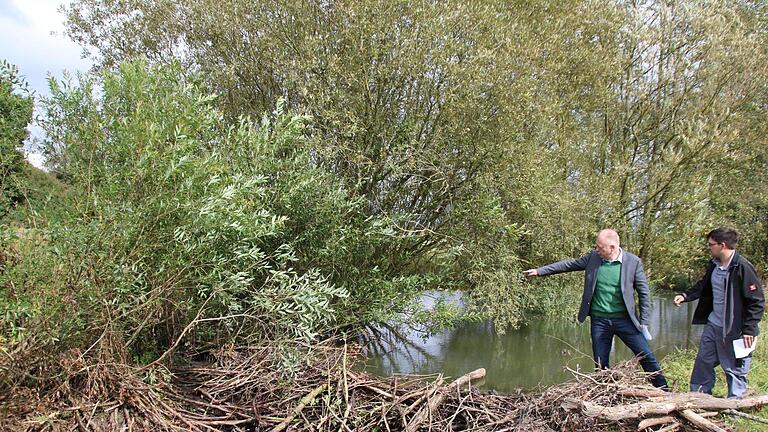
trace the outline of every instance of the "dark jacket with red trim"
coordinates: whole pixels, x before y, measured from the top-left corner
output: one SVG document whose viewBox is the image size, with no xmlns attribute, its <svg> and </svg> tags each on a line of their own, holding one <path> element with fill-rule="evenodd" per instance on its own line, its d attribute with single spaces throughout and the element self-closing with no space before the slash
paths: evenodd
<svg viewBox="0 0 768 432">
<path fill-rule="evenodd" d="M 735 339 L 745 335 L 757 336 L 759 332 L 758 325 L 763 315 L 765 306 L 764 291 L 760 280 L 752 264 L 738 253 L 734 251 L 734 255 L 729 266 L 726 290 L 725 308 L 723 334 L 724 339 Z M 692 322 L 694 324 L 706 324 L 709 316 L 713 309 L 713 292 L 711 282 L 711 277 L 716 264 L 713 260 L 708 263 L 705 276 L 683 294 L 686 302 L 699 300 Z"/>
</svg>

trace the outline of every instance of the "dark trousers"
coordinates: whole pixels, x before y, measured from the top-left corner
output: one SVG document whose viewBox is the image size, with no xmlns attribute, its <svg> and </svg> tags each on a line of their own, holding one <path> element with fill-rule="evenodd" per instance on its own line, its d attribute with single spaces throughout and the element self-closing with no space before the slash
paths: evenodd
<svg viewBox="0 0 768 432">
<path fill-rule="evenodd" d="M 644 371 L 651 374 L 650 379 L 653 385 L 660 388 L 668 388 L 666 379 L 660 370 L 660 366 L 647 341 L 629 317 L 621 318 L 605 318 L 591 316 L 591 333 L 593 356 L 596 368 L 609 368 L 609 358 L 614 336 L 618 336 L 627 347 L 637 356 Z"/>
<path fill-rule="evenodd" d="M 747 375 L 750 369 L 751 355 L 745 358 L 737 359 L 734 354 L 732 338 L 723 341 L 723 329 L 708 322 L 702 334 L 699 350 L 694 365 L 690 382 L 690 391 L 695 392 L 711 393 L 716 380 L 715 366 L 720 365 L 725 373 L 728 394 L 727 398 L 742 398 L 747 392 Z"/>
</svg>

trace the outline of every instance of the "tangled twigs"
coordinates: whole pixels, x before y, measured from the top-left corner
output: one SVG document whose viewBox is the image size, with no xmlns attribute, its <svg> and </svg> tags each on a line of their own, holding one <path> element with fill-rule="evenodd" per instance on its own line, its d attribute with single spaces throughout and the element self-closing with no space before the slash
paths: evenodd
<svg viewBox="0 0 768 432">
<path fill-rule="evenodd" d="M 360 348 L 328 343 L 313 346 L 277 344 L 236 348 L 226 347 L 209 354 L 205 363 L 189 361 L 188 366 L 170 371 L 155 366 L 142 372 L 118 362 L 86 364 L 86 357 L 74 352 L 63 362 L 66 378 L 54 390 L 40 393 L 26 409 L 10 413 L 11 430 L 172 431 L 364 431 L 413 432 L 427 430 L 454 431 L 541 431 L 566 430 L 578 432 L 610 429 L 626 431 L 647 430 L 651 427 L 667 431 L 675 430 L 686 424 L 689 430 L 717 430 L 724 427 L 703 414 L 685 411 L 698 408 L 716 410 L 757 406 L 747 400 L 731 401 L 699 395 L 663 393 L 648 386 L 646 379 L 633 361 L 591 374 L 577 372 L 574 380 L 536 392 L 501 395 L 478 390 L 471 382 L 485 374 L 478 370 L 445 384 L 441 375 L 377 377 L 353 369 Z M 35 394 L 28 388 L 18 385 L 10 395 L 0 394 L 9 407 L 24 407 L 23 399 Z M 766 404 L 768 396 L 760 396 L 752 402 Z"/>
<path fill-rule="evenodd" d="M 427 406 L 420 411 L 409 423 L 406 428 L 406 432 L 415 432 L 427 418 L 432 416 L 432 414 L 443 401 L 447 395 L 445 393 L 441 393 L 428 402 Z M 473 380 L 480 379 L 484 377 L 486 373 L 485 369 L 481 368 L 474 371 L 461 377 L 449 385 L 447 390 L 460 389 L 463 384 L 468 384 Z M 452 417 L 455 418 L 459 411 L 456 411 Z"/>
<path fill-rule="evenodd" d="M 280 432 L 286 429 L 290 424 L 301 412 L 306 406 L 308 404 L 314 400 L 321 392 L 327 388 L 327 384 L 323 383 L 303 398 L 301 400 L 298 405 L 294 410 L 288 417 L 272 430 L 272 432 Z"/>
</svg>

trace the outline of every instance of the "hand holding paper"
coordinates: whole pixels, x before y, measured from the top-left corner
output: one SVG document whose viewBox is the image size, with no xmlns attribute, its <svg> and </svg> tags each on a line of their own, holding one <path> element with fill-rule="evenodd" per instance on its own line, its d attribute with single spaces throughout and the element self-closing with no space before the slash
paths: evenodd
<svg viewBox="0 0 768 432">
<path fill-rule="evenodd" d="M 744 343 L 744 344 L 746 348 L 750 348 L 753 343 L 755 339 L 755 336 L 747 335 L 743 335 Z"/>
<path fill-rule="evenodd" d="M 747 356 L 755 349 L 756 345 L 756 338 L 753 336 L 749 336 L 751 342 L 748 346 L 745 342 L 746 336 L 743 338 L 737 339 L 733 341 L 734 353 L 736 358 L 743 358 Z"/>
</svg>

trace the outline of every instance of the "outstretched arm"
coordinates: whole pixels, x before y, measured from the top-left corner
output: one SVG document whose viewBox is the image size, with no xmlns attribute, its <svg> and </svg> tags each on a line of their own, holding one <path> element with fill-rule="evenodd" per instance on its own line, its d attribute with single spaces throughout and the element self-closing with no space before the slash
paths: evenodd
<svg viewBox="0 0 768 432">
<path fill-rule="evenodd" d="M 529 277 L 540 276 L 546 276 L 554 274 L 576 271 L 583 271 L 586 267 L 591 255 L 589 254 L 579 258 L 563 260 L 539 268 L 526 270 L 525 269 L 524 274 Z"/>
</svg>

